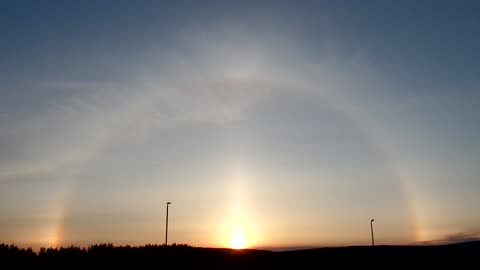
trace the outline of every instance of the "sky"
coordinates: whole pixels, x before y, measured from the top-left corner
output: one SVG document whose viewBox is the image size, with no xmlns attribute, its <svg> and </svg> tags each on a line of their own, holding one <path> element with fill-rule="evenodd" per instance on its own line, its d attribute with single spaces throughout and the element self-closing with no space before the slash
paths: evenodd
<svg viewBox="0 0 480 270">
<path fill-rule="evenodd" d="M 290 248 L 371 244 L 370 223 L 372 217 L 376 244 L 405 244 L 446 242 L 480 238 L 480 178 L 480 120 L 480 35 L 479 1 L 406 1 L 1 1 L 0 10 L 0 242 L 29 246 L 86 245 L 105 241 L 120 245 L 164 244 L 165 236 L 166 202 L 170 200 L 168 242 L 210 247 Z"/>
</svg>

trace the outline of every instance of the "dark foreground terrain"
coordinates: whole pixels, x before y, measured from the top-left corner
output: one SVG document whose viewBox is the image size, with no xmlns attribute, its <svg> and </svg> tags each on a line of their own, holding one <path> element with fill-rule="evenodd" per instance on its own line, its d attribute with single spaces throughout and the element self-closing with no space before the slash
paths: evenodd
<svg viewBox="0 0 480 270">
<path fill-rule="evenodd" d="M 278 252 L 259 250 L 239 250 L 204 248 L 191 247 L 186 245 L 162 246 L 150 245 L 139 247 L 122 246 L 116 247 L 110 244 L 93 245 L 88 248 L 71 247 L 54 249 L 42 249 L 38 252 L 34 252 L 30 249 L 20 249 L 14 246 L 0 245 L 0 269 L 12 269 L 21 267 L 50 268 L 79 268 L 88 269 L 92 268 L 117 269 L 122 268 L 179 269 L 306 269 L 349 268 L 353 267 L 363 269 L 392 269 L 427 268 L 480 269 L 480 241 L 466 243 L 432 246 L 392 246 L 325 248 Z"/>
</svg>

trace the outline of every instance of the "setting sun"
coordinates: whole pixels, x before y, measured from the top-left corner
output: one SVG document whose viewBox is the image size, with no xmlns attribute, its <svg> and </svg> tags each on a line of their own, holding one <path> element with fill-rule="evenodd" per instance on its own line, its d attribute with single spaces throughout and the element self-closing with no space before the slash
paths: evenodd
<svg viewBox="0 0 480 270">
<path fill-rule="evenodd" d="M 245 234 L 244 231 L 239 228 L 237 228 L 232 234 L 231 238 L 230 243 L 231 248 L 236 249 L 242 249 L 247 247 L 247 239 Z"/>
</svg>

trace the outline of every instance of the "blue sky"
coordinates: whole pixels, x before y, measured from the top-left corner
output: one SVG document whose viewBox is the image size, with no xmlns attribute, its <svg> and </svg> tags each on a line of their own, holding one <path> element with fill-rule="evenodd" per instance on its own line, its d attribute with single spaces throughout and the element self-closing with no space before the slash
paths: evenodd
<svg viewBox="0 0 480 270">
<path fill-rule="evenodd" d="M 478 118 L 480 56 L 479 17 L 480 5 L 474 1 L 260 1 L 194 1 L 156 2 L 102 1 L 5 1 L 0 7 L 0 201 L 0 241 L 25 245 L 85 244 L 108 241 L 121 244 L 163 243 L 165 202 L 172 201 L 170 241 L 203 246 L 232 246 L 232 235 L 244 237 L 248 247 L 283 247 L 369 244 L 369 219 L 374 217 L 378 243 L 399 244 L 446 239 L 454 235 L 479 236 L 480 220 L 476 212 L 480 187 L 478 166 L 480 129 Z"/>
</svg>

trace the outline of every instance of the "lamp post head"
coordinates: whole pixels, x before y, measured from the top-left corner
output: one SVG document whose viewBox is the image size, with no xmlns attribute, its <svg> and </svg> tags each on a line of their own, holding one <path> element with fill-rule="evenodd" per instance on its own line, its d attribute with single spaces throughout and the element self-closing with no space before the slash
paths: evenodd
<svg viewBox="0 0 480 270">
<path fill-rule="evenodd" d="M 165 203 L 168 205 L 172 203 L 170 202 Z"/>
<path fill-rule="evenodd" d="M 371 223 L 374 222 L 374 219 L 371 219 L 370 223 L 371 221 Z"/>
</svg>

